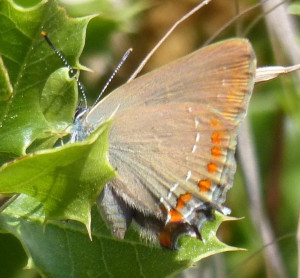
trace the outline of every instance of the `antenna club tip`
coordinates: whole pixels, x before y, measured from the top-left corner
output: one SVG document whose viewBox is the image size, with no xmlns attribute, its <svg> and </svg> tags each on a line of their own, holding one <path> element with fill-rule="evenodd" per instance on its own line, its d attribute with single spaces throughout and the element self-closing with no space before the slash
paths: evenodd
<svg viewBox="0 0 300 278">
<path fill-rule="evenodd" d="M 41 34 L 41 36 L 46 37 L 47 35 L 48 34 L 44 31 L 42 31 Z"/>
</svg>

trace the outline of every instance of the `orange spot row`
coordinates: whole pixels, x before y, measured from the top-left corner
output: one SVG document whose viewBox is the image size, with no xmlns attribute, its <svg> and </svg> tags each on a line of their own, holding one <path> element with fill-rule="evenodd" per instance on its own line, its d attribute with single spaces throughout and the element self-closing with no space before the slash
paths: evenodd
<svg viewBox="0 0 300 278">
<path fill-rule="evenodd" d="M 169 247 L 169 249 L 172 245 L 171 234 L 168 232 L 166 231 L 164 231 L 160 233 L 159 236 L 159 241 L 161 245 L 165 247 Z"/>
<path fill-rule="evenodd" d="M 173 210 L 169 211 L 170 218 L 170 222 L 180 222 L 184 219 L 183 218 L 182 214 L 175 209 L 171 209 Z"/>
<path fill-rule="evenodd" d="M 177 204 L 175 209 L 170 210 L 169 214 L 171 219 L 170 218 L 170 222 L 180 222 L 183 220 L 183 216 L 182 215 L 178 210 L 183 209 L 186 204 L 192 198 L 192 194 L 188 193 L 180 195 L 180 196 L 177 201 Z"/>
<path fill-rule="evenodd" d="M 211 140 L 213 144 L 218 145 L 220 145 L 222 140 L 224 139 L 224 134 L 223 132 L 219 130 L 220 131 L 214 131 L 211 136 Z M 209 180 L 205 179 L 199 181 L 198 184 L 200 192 L 206 192 L 210 190 L 211 186 L 211 181 Z M 221 148 L 217 146 L 213 146 L 211 149 L 211 153 L 214 158 L 218 158 L 221 156 L 222 152 Z M 207 169 L 209 173 L 213 174 L 218 170 L 218 166 L 215 162 L 211 162 L 207 164 Z M 215 118 L 211 119 L 210 123 L 213 128 L 220 128 L 221 125 L 219 120 Z"/>
<path fill-rule="evenodd" d="M 217 131 L 213 132 L 213 133 L 211 137 L 212 142 L 215 144 L 220 144 L 222 139 L 222 132 L 220 131 Z"/>
<path fill-rule="evenodd" d="M 208 164 L 207 167 L 208 171 L 211 173 L 217 172 L 216 171 L 218 168 L 217 164 L 213 162 L 212 162 Z"/>
<path fill-rule="evenodd" d="M 207 180 L 200 180 L 198 184 L 200 191 L 201 192 L 206 192 L 210 190 L 211 185 L 211 181 Z"/>
<path fill-rule="evenodd" d="M 180 196 L 177 201 L 177 204 L 176 209 L 182 209 L 188 201 L 192 198 L 192 194 L 188 193 L 181 195 Z"/>
<path fill-rule="evenodd" d="M 221 149 L 218 147 L 213 147 L 211 150 L 211 154 L 215 157 L 219 157 L 221 154 Z"/>
</svg>

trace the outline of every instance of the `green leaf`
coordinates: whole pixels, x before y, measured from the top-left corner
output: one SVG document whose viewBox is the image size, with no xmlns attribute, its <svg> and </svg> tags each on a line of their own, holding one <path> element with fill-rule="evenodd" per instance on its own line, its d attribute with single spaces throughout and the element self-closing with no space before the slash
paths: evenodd
<svg viewBox="0 0 300 278">
<path fill-rule="evenodd" d="M 45 112 L 46 101 L 42 92 L 49 77 L 54 71 L 63 66 L 62 63 L 40 34 L 42 30 L 46 31 L 55 44 L 59 42 L 59 47 L 63 53 L 67 53 L 67 59 L 74 67 L 81 68 L 78 62 L 78 58 L 83 48 L 86 26 L 90 18 L 72 19 L 68 17 L 63 9 L 58 7 L 55 1 L 43 1 L 34 7 L 26 9 L 15 5 L 12 0 L 2 0 L 0 4 L 0 51 L 2 60 L 0 60 L 0 79 L 1 83 L 0 98 L 1 103 L 0 118 L 0 162 L 4 162 L 20 156 L 28 152 L 27 148 L 36 140 L 53 138 L 43 147 L 48 147 L 54 144 L 62 130 L 61 128 L 70 123 L 70 116 L 64 118 L 60 117 L 59 122 L 66 122 L 62 125 L 57 125 L 58 120 L 48 116 L 54 114 L 55 110 Z M 69 100 L 57 98 L 55 105 L 60 108 L 64 106 L 64 114 L 73 114 L 76 103 L 77 93 L 74 85 L 69 94 Z M 52 87 L 51 96 L 55 94 L 53 90 L 59 91 L 61 86 L 70 86 L 70 80 L 61 81 L 68 84 Z M 31 150 L 36 150 L 35 146 Z"/>
<path fill-rule="evenodd" d="M 83 142 L 62 146 L 52 150 L 46 149 L 58 144 L 57 140 L 65 135 L 68 131 L 77 101 L 76 85 L 74 79 L 68 77 L 68 69 L 62 68 L 62 62 L 39 34 L 44 30 L 74 68 L 83 68 L 77 61 L 84 45 L 85 28 L 90 18 L 70 19 L 54 0 L 44 1 L 29 9 L 20 8 L 8 0 L 2 0 L 0 4 L 0 23 L 4 28 L 0 32 L 0 79 L 1 83 L 0 98 L 1 103 L 0 118 L 0 162 L 14 161 L 4 164 L 0 169 L 0 193 L 21 193 L 18 198 L 7 205 L 0 214 L 0 230 L 14 234 L 21 242 L 29 258 L 28 267 L 34 267 L 46 277 L 155 277 L 163 277 L 176 273 L 203 258 L 216 253 L 238 249 L 224 245 L 216 237 L 216 231 L 221 222 L 228 219 L 217 214 L 217 220 L 206 224 L 202 232 L 205 244 L 199 240 L 188 237 L 181 237 L 179 251 L 166 250 L 140 240 L 138 234 L 130 229 L 124 241 L 114 239 L 97 212 L 93 212 L 92 230 L 91 228 L 91 208 L 105 183 L 115 175 L 107 160 L 108 136 L 109 122 L 100 127 L 88 138 Z M 58 219 L 69 219 L 81 222 L 64 222 Z M 91 242 L 89 236 L 93 238 Z"/>
<path fill-rule="evenodd" d="M 288 11 L 290 14 L 299 15 L 300 13 L 300 3 L 299 1 L 295 1 L 295 2 L 289 5 L 288 7 Z"/>
<path fill-rule="evenodd" d="M 43 114 L 48 123 L 51 127 L 51 131 L 42 133 L 35 139 L 27 149 L 27 153 L 31 153 L 38 150 L 50 148 L 62 137 L 68 135 L 77 102 L 77 94 L 73 94 L 77 89 L 77 81 L 73 78 L 69 78 L 68 68 L 60 68 L 49 76 L 41 95 L 40 102 L 40 107 Z"/>
<path fill-rule="evenodd" d="M 68 68 L 61 68 L 50 75 L 48 79 L 42 92 L 41 99 L 41 108 L 44 115 L 47 121 L 53 125 L 55 129 L 59 130 L 61 129 L 63 130 L 67 128 L 66 126 L 61 127 L 62 124 L 63 126 L 66 122 L 71 124 L 74 113 L 75 107 L 77 103 L 77 97 L 73 94 L 77 87 L 77 81 L 73 78 L 69 78 Z"/>
<path fill-rule="evenodd" d="M 16 237 L 11 234 L 0 234 L 0 247 L 1 245 L 0 252 L 0 277 L 10 278 L 11 277 L 16 277 L 16 276 L 21 270 L 23 268 L 26 266 L 27 257 L 25 252 L 20 242 Z"/>
<path fill-rule="evenodd" d="M 13 233 L 23 244 L 32 265 L 47 277 L 147 277 L 166 277 L 190 266 L 200 259 L 221 252 L 239 250 L 225 245 L 216 238 L 215 232 L 222 221 L 230 219 L 217 214 L 216 221 L 206 223 L 202 233 L 205 244 L 199 240 L 188 237 L 181 237 L 179 251 L 173 251 L 150 245 L 149 243 L 141 242 L 137 233 L 131 230 L 124 240 L 117 240 L 111 237 L 110 232 L 106 227 L 97 211 L 93 209 L 92 234 L 91 242 L 83 226 L 75 222 L 48 221 L 46 227 L 43 226 L 44 212 L 41 204 L 30 197 L 21 195 L 0 214 L 0 228 Z"/>
<path fill-rule="evenodd" d="M 89 232 L 90 229 L 90 210 L 92 205 L 101 191 L 104 184 L 114 176 L 114 172 L 108 163 L 107 159 L 108 139 L 108 132 L 109 124 L 104 124 L 86 140 L 80 143 L 68 144 L 62 147 L 46 151 L 42 151 L 22 157 L 22 158 L 3 165 L 0 169 L 0 192 L 4 194 L 19 193 L 24 193 L 37 199 L 44 205 L 46 219 L 70 219 L 79 221 L 85 224 Z"/>
</svg>

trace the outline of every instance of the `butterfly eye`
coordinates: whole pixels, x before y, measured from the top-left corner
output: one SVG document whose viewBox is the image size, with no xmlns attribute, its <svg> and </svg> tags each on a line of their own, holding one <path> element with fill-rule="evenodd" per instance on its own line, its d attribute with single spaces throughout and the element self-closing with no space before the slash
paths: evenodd
<svg viewBox="0 0 300 278">
<path fill-rule="evenodd" d="M 72 68 L 70 68 L 68 73 L 70 78 L 74 78 L 78 75 L 77 74 L 78 71 Z"/>
</svg>

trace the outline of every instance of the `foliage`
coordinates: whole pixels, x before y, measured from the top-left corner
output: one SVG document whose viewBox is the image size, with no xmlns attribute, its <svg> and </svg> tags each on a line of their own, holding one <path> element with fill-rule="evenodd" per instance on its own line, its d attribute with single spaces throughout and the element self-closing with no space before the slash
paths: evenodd
<svg viewBox="0 0 300 278">
<path fill-rule="evenodd" d="M 42 276 L 49 277 L 164 277 L 178 272 L 205 257 L 224 251 L 239 250 L 219 242 L 216 232 L 221 222 L 231 219 L 217 214 L 217 220 L 206 224 L 202 234 L 204 242 L 186 237 L 180 238 L 180 250 L 176 252 L 163 249 L 141 240 L 135 231 L 130 231 L 122 242 L 113 238 L 93 205 L 104 184 L 115 175 L 107 160 L 107 156 L 109 121 L 101 126 L 83 142 L 71 144 L 62 144 L 69 129 L 77 102 L 77 84 L 39 33 L 45 31 L 75 69 L 85 69 L 78 60 L 84 44 L 86 26 L 92 17 L 72 18 L 52 0 L 45 0 L 29 8 L 24 8 L 16 5 L 10 0 L 1 0 L 0 5 L 0 50 L 1 54 L 0 67 L 1 88 L 0 95 L 1 106 L 0 115 L 1 128 L 0 145 L 0 194 L 18 194 L 2 206 L 0 217 L 0 239 L 7 238 L 7 233 L 13 234 L 21 244 L 3 245 L 4 253 L 0 253 L 0 265 L 5 262 L 4 258 L 9 250 L 23 256 L 13 257 L 13 264 L 0 266 L 0 275 L 13 276 L 25 265 L 23 249 L 28 257 L 27 268 L 36 269 Z M 111 27 L 109 33 L 121 24 L 115 19 L 110 17 Z"/>
</svg>

